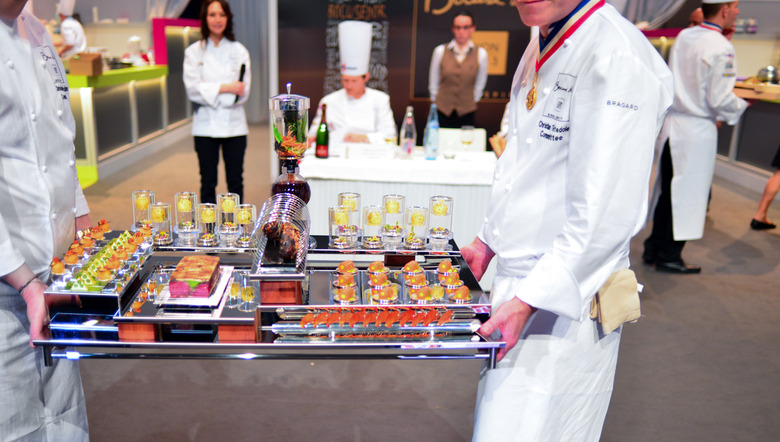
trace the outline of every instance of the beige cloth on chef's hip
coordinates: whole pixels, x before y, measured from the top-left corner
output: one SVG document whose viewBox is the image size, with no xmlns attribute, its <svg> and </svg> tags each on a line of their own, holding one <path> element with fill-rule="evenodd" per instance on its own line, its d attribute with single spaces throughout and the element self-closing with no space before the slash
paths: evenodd
<svg viewBox="0 0 780 442">
<path fill-rule="evenodd" d="M 599 321 L 605 334 L 610 333 L 626 322 L 636 322 L 641 314 L 637 280 L 634 272 L 629 269 L 623 269 L 612 274 L 594 297 L 591 306 L 590 317 Z"/>
</svg>

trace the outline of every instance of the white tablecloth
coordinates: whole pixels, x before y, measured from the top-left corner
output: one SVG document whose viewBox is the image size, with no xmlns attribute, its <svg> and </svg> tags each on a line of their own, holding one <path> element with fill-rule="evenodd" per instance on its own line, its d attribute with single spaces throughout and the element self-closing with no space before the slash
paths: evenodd
<svg viewBox="0 0 780 442">
<path fill-rule="evenodd" d="M 372 204 L 381 205 L 383 195 L 392 193 L 405 195 L 407 206 L 418 205 L 427 207 L 431 196 L 444 195 L 453 197 L 453 233 L 456 243 L 461 246 L 471 243 L 480 229 L 486 211 L 496 158 L 494 152 L 460 152 L 452 159 L 427 160 L 423 158 L 374 160 L 333 158 L 319 159 L 313 156 L 307 156 L 300 162 L 300 174 L 310 184 L 312 195 L 308 206 L 312 222 L 311 233 L 321 235 L 328 235 L 328 208 L 337 204 L 337 195 L 342 192 L 356 192 L 361 194 L 361 207 Z M 492 281 L 492 271 L 481 282 L 483 289 L 488 290 Z"/>
</svg>

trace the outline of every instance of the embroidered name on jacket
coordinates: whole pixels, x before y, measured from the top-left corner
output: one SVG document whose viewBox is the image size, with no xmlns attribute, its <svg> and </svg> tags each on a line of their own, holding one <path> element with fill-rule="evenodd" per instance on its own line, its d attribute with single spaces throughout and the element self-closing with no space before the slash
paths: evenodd
<svg viewBox="0 0 780 442">
<path fill-rule="evenodd" d="M 638 106 L 630 103 L 623 102 L 612 100 L 607 100 L 606 103 L 607 106 L 612 106 L 634 111 L 638 110 Z"/>
</svg>

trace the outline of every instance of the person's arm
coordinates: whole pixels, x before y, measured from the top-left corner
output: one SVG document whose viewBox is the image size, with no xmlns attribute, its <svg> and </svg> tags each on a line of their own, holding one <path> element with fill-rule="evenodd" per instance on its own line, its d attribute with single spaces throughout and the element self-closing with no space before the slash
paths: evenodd
<svg viewBox="0 0 780 442">
<path fill-rule="evenodd" d="M 709 106 L 715 112 L 718 119 L 725 121 L 730 125 L 735 125 L 748 105 L 748 102 L 736 96 L 733 91 L 736 79 L 736 58 L 733 51 L 719 54 L 715 59 L 711 67 L 711 73 L 707 87 L 707 91 L 706 98 Z"/>
<path fill-rule="evenodd" d="M 34 346 L 32 342 L 35 339 L 48 337 L 46 333 L 49 320 L 49 315 L 44 296 L 44 291 L 47 285 L 36 277 L 34 273 L 28 268 L 26 263 L 10 273 L 3 276 L 4 281 L 19 292 L 27 306 L 27 316 L 30 323 L 30 347 Z"/>
<path fill-rule="evenodd" d="M 429 70 L 429 83 L 428 88 L 431 101 L 435 103 L 440 83 L 440 67 L 444 49 L 446 45 L 439 45 L 434 50 L 432 54 Z"/>
<path fill-rule="evenodd" d="M 474 101 L 479 102 L 483 95 L 488 76 L 488 66 L 489 62 L 488 58 L 488 54 L 486 50 L 478 46 L 478 62 L 479 68 L 474 87 Z"/>
<path fill-rule="evenodd" d="M 235 42 L 233 49 L 235 51 L 240 62 L 236 64 L 236 69 L 232 78 L 224 78 L 229 82 L 220 84 L 219 91 L 218 107 L 222 107 L 226 108 L 236 106 L 241 106 L 248 100 L 251 82 L 250 63 L 249 53 L 244 46 L 239 43 Z M 243 81 L 239 80 L 241 64 L 245 65 L 245 69 Z M 238 95 L 238 100 L 235 99 Z"/>
<path fill-rule="evenodd" d="M 461 253 L 464 259 L 465 259 L 477 281 L 480 281 L 491 261 L 495 255 L 494 251 L 477 236 L 472 243 L 461 248 Z"/>
</svg>

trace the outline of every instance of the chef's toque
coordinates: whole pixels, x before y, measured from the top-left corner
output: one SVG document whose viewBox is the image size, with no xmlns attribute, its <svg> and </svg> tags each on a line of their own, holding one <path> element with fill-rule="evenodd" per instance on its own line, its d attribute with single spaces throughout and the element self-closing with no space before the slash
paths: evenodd
<svg viewBox="0 0 780 442">
<path fill-rule="evenodd" d="M 76 0 L 61 0 L 59 4 L 59 13 L 60 13 L 68 17 L 73 16 L 74 10 Z"/>
<path fill-rule="evenodd" d="M 338 31 L 341 68 L 341 74 L 351 76 L 361 76 L 368 73 L 371 49 L 372 35 L 372 26 L 370 23 L 358 21 L 343 21 L 338 26 Z"/>
</svg>

